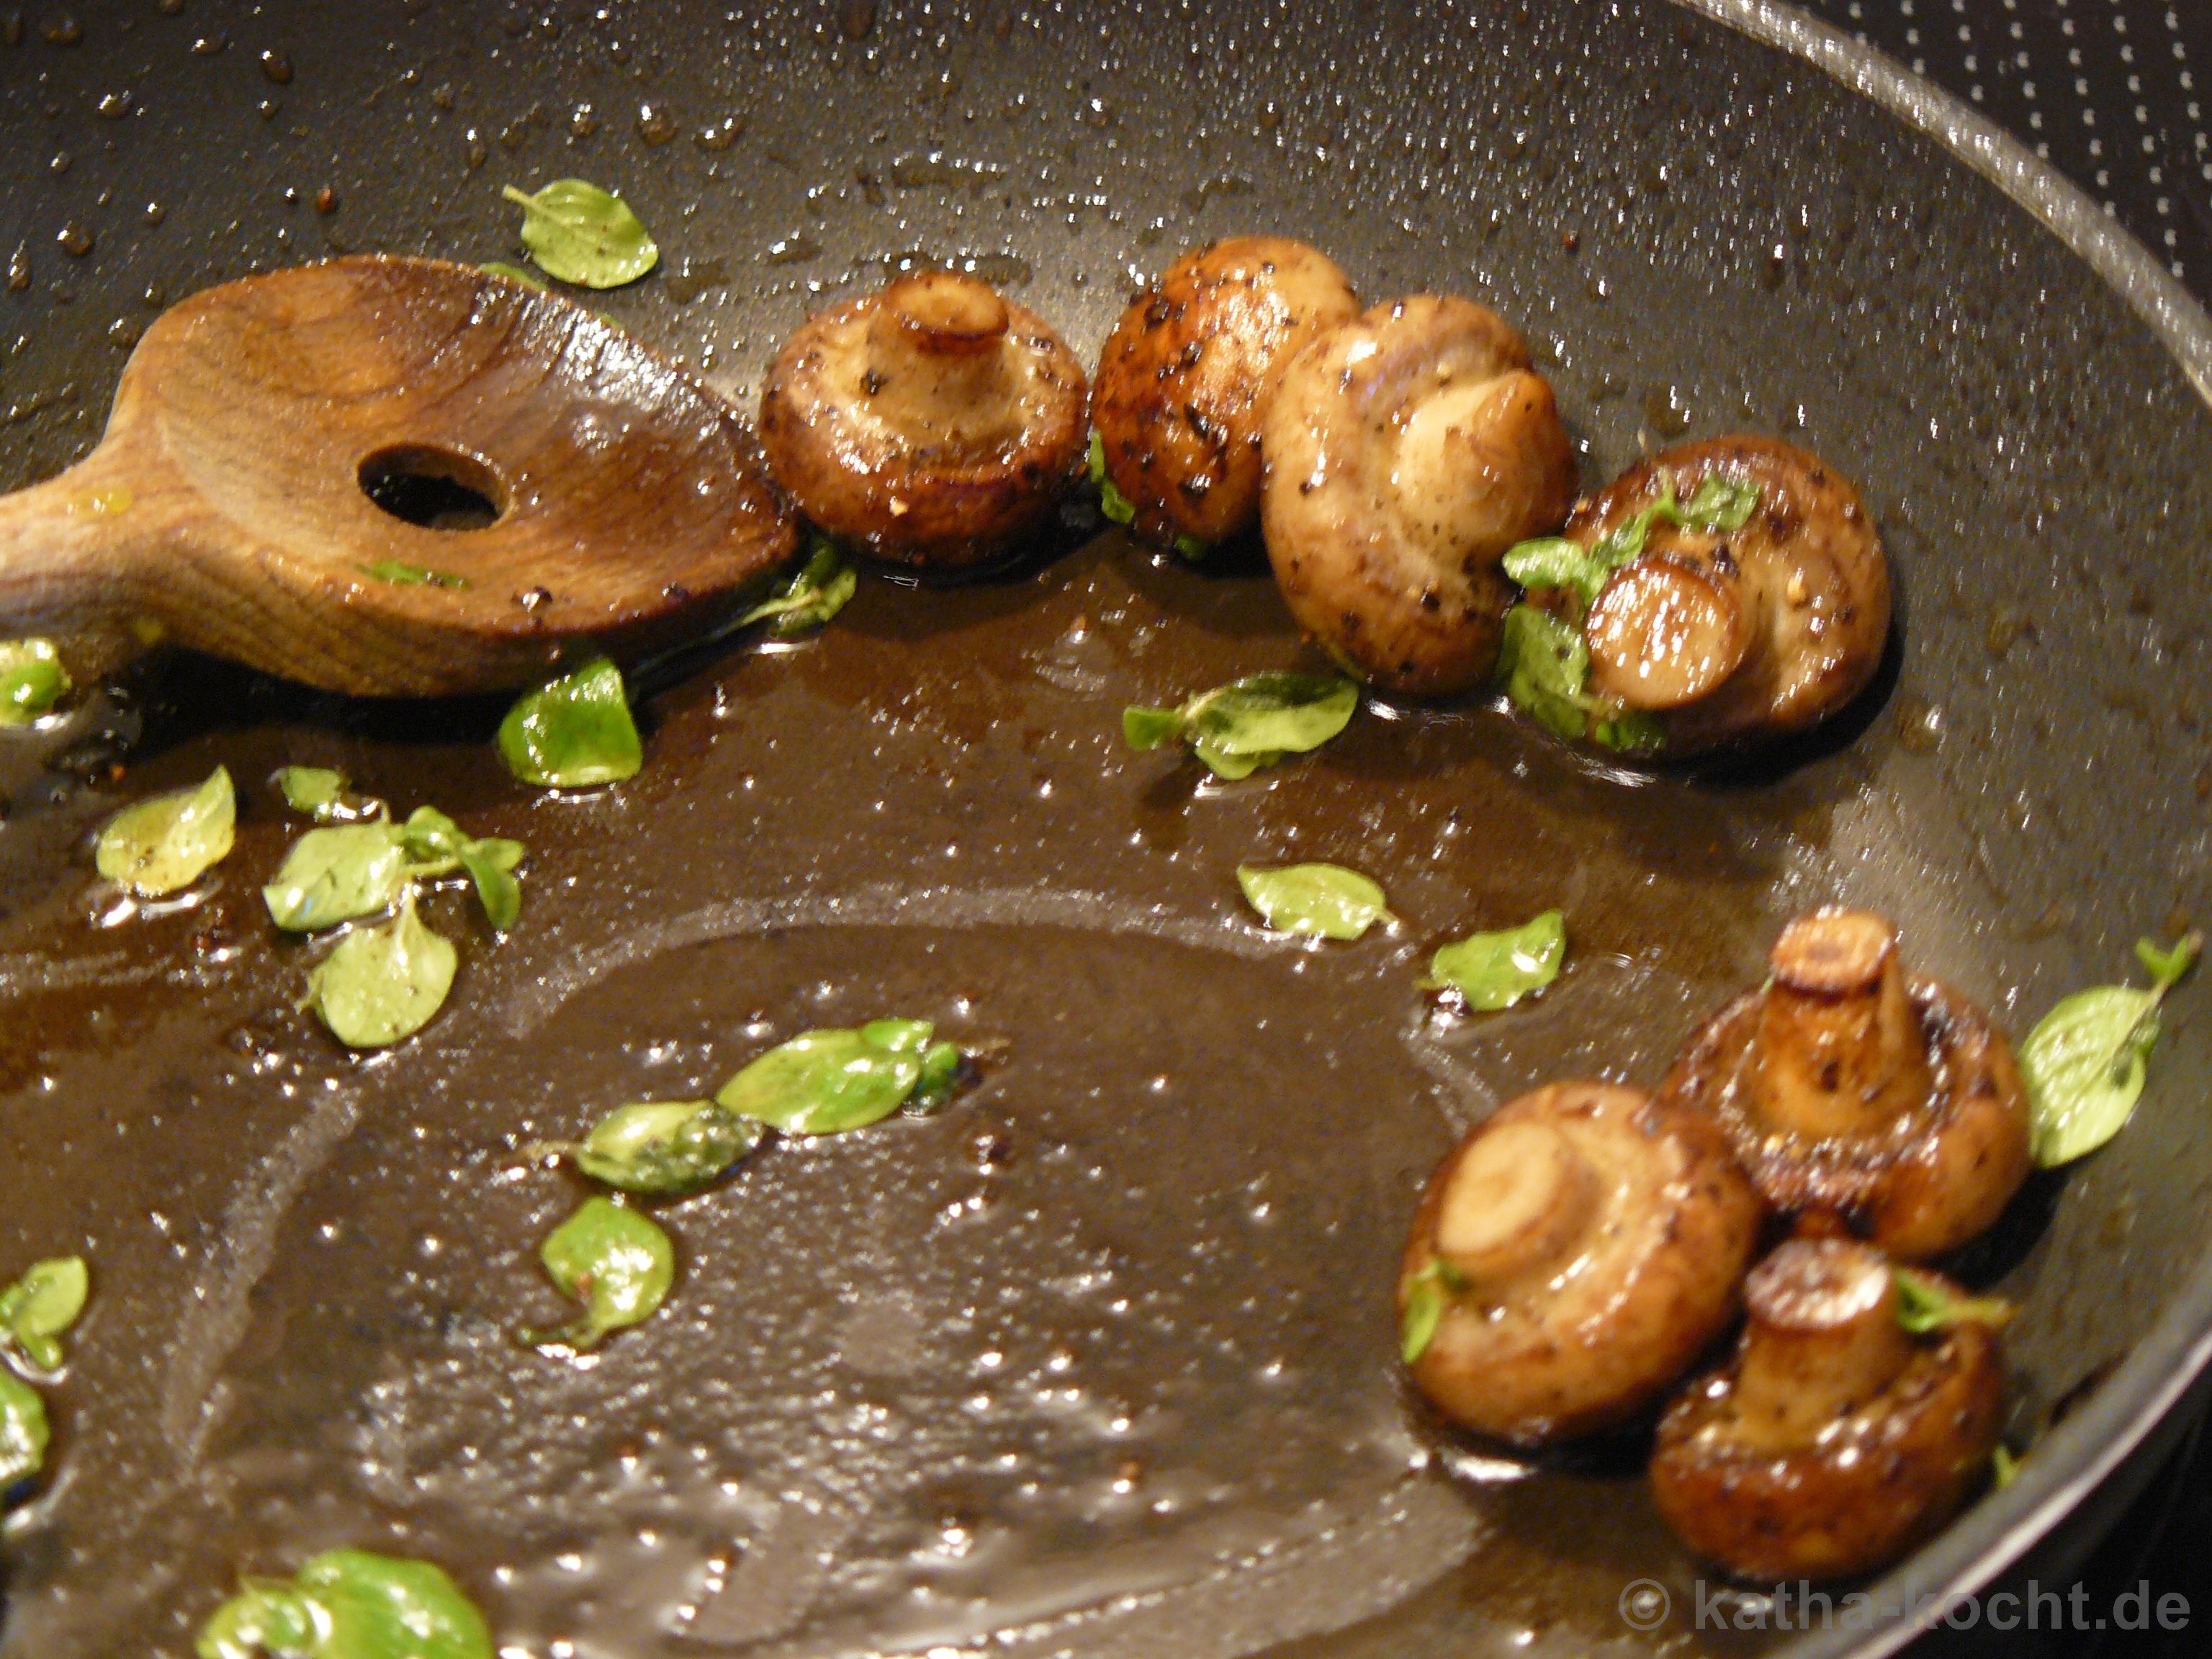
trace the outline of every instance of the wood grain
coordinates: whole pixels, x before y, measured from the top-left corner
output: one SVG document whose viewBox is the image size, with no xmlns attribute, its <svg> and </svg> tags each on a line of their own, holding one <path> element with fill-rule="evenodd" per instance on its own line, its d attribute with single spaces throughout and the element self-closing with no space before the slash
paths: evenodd
<svg viewBox="0 0 2212 1659">
<path fill-rule="evenodd" d="M 0 500 L 0 632 L 52 634 L 79 674 L 96 674 L 166 639 L 330 690 L 375 696 L 442 694 L 514 687 L 586 647 L 622 654 L 657 647 L 714 622 L 797 550 L 797 532 L 757 466 L 750 434 L 735 412 L 702 384 L 579 305 L 467 267 L 421 259 L 362 255 L 242 280 L 200 293 L 157 319 L 125 365 L 105 439 L 88 459 L 58 477 Z M 477 482 L 502 511 L 483 529 L 430 529 L 386 513 L 362 489 L 363 462 L 397 447 Z M 369 574 L 386 561 L 451 574 L 465 586 L 393 583 Z"/>
</svg>

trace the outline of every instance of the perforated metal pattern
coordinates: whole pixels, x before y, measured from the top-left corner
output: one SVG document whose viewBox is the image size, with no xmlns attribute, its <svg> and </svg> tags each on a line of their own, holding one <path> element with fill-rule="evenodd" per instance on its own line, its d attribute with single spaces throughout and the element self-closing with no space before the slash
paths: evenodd
<svg viewBox="0 0 2212 1659">
<path fill-rule="evenodd" d="M 2200 297 L 2212 296 L 2212 123 L 2205 81 L 2212 72 L 2212 0 L 1805 0 L 1808 9 L 1973 103 L 2089 191 Z"/>
</svg>

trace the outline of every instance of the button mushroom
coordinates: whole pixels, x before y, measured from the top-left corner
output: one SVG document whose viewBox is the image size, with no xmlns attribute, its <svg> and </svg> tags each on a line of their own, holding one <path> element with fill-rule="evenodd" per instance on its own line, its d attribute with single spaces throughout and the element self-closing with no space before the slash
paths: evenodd
<svg viewBox="0 0 2212 1659">
<path fill-rule="evenodd" d="M 1900 1323 L 1895 1274 L 1883 1255 L 1856 1242 L 1791 1240 L 1756 1267 L 1744 1286 L 1747 1322 L 1732 1363 L 1692 1384 L 1662 1418 L 1649 1476 L 1659 1512 L 1694 1550 L 1749 1579 L 1827 1577 L 1867 1571 L 1894 1559 L 1947 1522 L 1988 1468 L 1997 1437 L 2002 1389 L 2001 1351 L 1993 1327 L 1968 1318 L 1916 1339 Z"/>
<path fill-rule="evenodd" d="M 1890 923 L 1873 913 L 1830 907 L 1790 922 L 1771 949 L 1770 984 L 1729 1004 L 1691 1037 L 1662 1086 L 1662 1098 L 1714 1114 L 1768 1204 L 1800 1218 L 1803 1231 L 1852 1231 L 1900 1259 L 1919 1261 L 1957 1248 L 1992 1224 L 2026 1177 L 2031 1161 L 2026 1098 L 2008 1042 L 1977 1007 L 1942 983 L 1905 977 Z"/>
<path fill-rule="evenodd" d="M 1309 345 L 1287 366 L 1263 424 L 1262 527 L 1277 580 L 1298 624 L 1382 688 L 1418 696 L 1443 696 L 1481 684 L 1493 672 L 1511 588 L 1498 567 L 1509 547 L 1560 524 L 1573 497 L 1575 465 L 1550 386 L 1533 371 L 1522 339 L 1491 310 L 1462 299 L 1422 295 L 1376 307 Z"/>
<path fill-rule="evenodd" d="M 1810 727 L 1847 705 L 1872 679 L 1885 648 L 1892 610 L 1887 556 L 1856 486 L 1811 454 L 1772 439 L 1740 434 L 1675 448 L 1642 463 L 1575 510 L 1565 538 L 1601 550 L 1615 533 L 1641 526 L 1640 547 L 1599 590 L 1582 623 L 1589 658 L 1589 690 L 1601 707 L 1651 715 L 1664 734 L 1664 753 L 1680 755 Z M 1533 596 L 1555 611 L 1567 597 L 1556 590 Z"/>
<path fill-rule="evenodd" d="M 937 271 L 902 278 L 880 293 L 842 304 L 810 319 L 784 344 L 763 389 L 761 434 L 773 476 L 809 520 L 828 533 L 891 562 L 931 569 L 966 568 L 1001 555 L 1042 524 L 1080 461 L 1086 415 L 1086 382 L 1079 362 L 1046 322 L 980 281 L 955 272 Z"/>
<path fill-rule="evenodd" d="M 1397 1291 L 1413 1382 L 1455 1422 L 1510 1442 L 1530 1446 L 1603 1428 L 1630 1418 L 1655 1398 L 1729 1321 L 1759 1219 L 1756 1197 L 1708 1119 L 1665 1105 L 1642 1091 L 1600 1082 L 1572 1081 L 1547 1085 L 1504 1105 L 1447 1158 L 1430 1181 L 1411 1231 Z"/>
<path fill-rule="evenodd" d="M 1356 316 L 1359 306 L 1347 277 L 1329 258 L 1304 243 L 1282 237 L 1231 238 L 1186 253 L 1126 309 L 1103 350 L 1093 402 L 1093 421 L 1109 478 L 1135 508 L 1134 532 L 1162 544 L 1186 538 L 1211 546 L 1250 528 L 1259 518 L 1261 477 L 1261 422 L 1285 365 L 1309 341 Z"/>
</svg>

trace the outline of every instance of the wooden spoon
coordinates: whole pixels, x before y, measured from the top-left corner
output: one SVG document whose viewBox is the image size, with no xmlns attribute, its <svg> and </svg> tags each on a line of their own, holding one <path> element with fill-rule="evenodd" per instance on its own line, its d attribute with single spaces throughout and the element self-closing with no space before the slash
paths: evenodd
<svg viewBox="0 0 2212 1659">
<path fill-rule="evenodd" d="M 53 635 L 73 670 L 96 676 L 164 638 L 321 687 L 356 694 L 438 694 L 501 689 L 530 682 L 586 643 L 618 653 L 651 648 L 713 622 L 797 550 L 797 532 L 755 464 L 749 434 L 732 409 L 703 386 L 582 307 L 506 278 L 436 260 L 357 256 L 228 283 L 193 296 L 158 318 L 125 365 L 104 441 L 62 476 L 0 500 L 0 635 Z"/>
</svg>

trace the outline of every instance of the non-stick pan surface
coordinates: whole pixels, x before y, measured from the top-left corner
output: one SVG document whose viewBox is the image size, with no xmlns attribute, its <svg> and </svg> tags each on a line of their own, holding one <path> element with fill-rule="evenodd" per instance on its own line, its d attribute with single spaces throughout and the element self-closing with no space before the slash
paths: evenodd
<svg viewBox="0 0 2212 1659">
<path fill-rule="evenodd" d="M 777 340 L 811 307 L 909 264 L 960 262 L 1005 283 L 1091 354 L 1135 282 L 1207 235 L 1279 230 L 1332 251 L 1370 296 L 1436 288 L 1486 299 L 1534 341 L 1598 483 L 1650 442 L 1748 426 L 1808 444 L 1864 483 L 1905 595 L 1893 669 L 1846 730 L 1759 769 L 1641 781 L 1595 770 L 1489 707 L 1373 708 L 1322 756 L 1232 787 L 1121 746 L 1118 711 L 1303 657 L 1260 566 L 1193 572 L 1079 527 L 1000 580 L 939 592 L 874 580 L 818 642 L 710 656 L 659 679 L 643 775 L 575 799 L 520 790 L 486 742 L 496 708 L 341 704 L 190 659 L 159 663 L 46 738 L 9 741 L 0 855 L 0 1266 L 82 1248 L 97 1285 L 58 1412 L 56 1479 L 4 1526 L 9 1656 L 175 1656 L 236 1579 L 344 1543 L 442 1561 L 519 1656 L 836 1655 L 948 1650 L 1170 1659 L 1273 1651 L 1316 1659 L 1778 1642 L 1688 1629 L 1698 1573 L 1649 1512 L 1632 1444 L 1534 1469 L 1443 1435 L 1400 1391 L 1387 1291 L 1413 1191 L 1453 1134 L 1522 1087 L 1572 1071 L 1653 1080 L 1693 1018 L 1749 980 L 1782 916 L 1838 897 L 1897 915 L 1911 952 L 2021 1030 L 2063 990 L 2120 975 L 2133 937 L 2206 912 L 2212 417 L 2169 351 L 2202 322 L 2168 307 L 2161 336 L 2058 239 L 1942 148 L 1802 61 L 1669 5 L 1182 6 L 239 5 L 164 0 L 0 19 L 0 170 L 20 282 L 0 299 L 8 482 L 50 472 L 91 441 L 126 348 L 155 308 L 205 283 L 343 249 L 513 257 L 501 186 L 575 173 L 623 190 L 667 251 L 656 277 L 595 302 L 746 403 Z M 2136 1122 L 2092 1163 L 2033 1188 L 1972 1269 L 2026 1302 L 2012 1344 L 2027 1468 L 1891 1586 L 1961 1583 L 2032 1535 L 2179 1383 L 2209 1310 L 2205 1039 L 2184 994 Z M 533 1250 L 579 1190 L 512 1158 L 627 1099 L 696 1093 L 773 1039 L 896 1011 L 1004 1053 L 985 1085 L 942 1116 L 771 1152 L 669 1215 L 683 1267 L 670 1307 L 586 1367 L 523 1350 L 510 1333 L 556 1312 Z M 522 926 L 495 949 L 455 898 L 437 907 L 465 953 L 456 996 L 422 1037 L 376 1060 L 349 1059 L 292 1006 L 309 953 L 271 935 L 257 892 L 295 829 L 263 779 L 283 763 L 337 765 L 404 809 L 424 799 L 532 848 Z M 198 905 L 134 914 L 95 890 L 80 837 L 117 804 L 222 761 L 245 789 L 240 846 Z M 1571 968 L 1540 1001 L 1481 1020 L 1434 1016 L 1413 986 L 1436 942 L 1558 904 L 1570 919 Z M 1399 932 L 1317 952 L 1255 933 L 1236 899 L 1233 866 L 1298 856 L 1356 863 L 1391 892 Z M 1671 1589 L 1673 1621 L 1639 1635 L 1617 1609 L 1637 1577 Z"/>
</svg>

